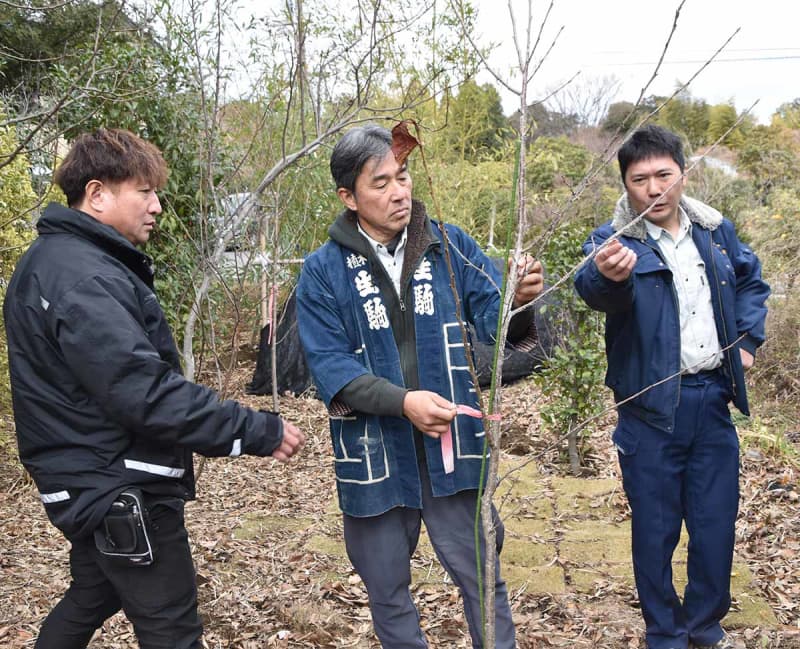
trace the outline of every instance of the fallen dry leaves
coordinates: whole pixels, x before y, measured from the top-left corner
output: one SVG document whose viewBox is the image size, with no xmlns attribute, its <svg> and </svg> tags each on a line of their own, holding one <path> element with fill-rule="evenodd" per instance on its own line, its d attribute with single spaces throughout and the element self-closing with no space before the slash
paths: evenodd
<svg viewBox="0 0 800 649">
<path fill-rule="evenodd" d="M 205 645 L 209 648 L 263 649 L 270 648 L 370 649 L 378 646 L 372 634 L 366 592 L 344 556 L 309 549 L 311 537 L 340 538 L 339 516 L 329 509 L 334 490 L 326 418 L 320 402 L 308 397 L 281 397 L 281 412 L 305 431 L 309 441 L 301 457 L 286 466 L 269 459 L 247 458 L 206 461 L 198 488 L 199 499 L 187 506 L 187 519 L 198 575 L 200 606 L 206 628 Z M 798 471 L 780 457 L 753 449 L 743 452 L 741 516 L 737 529 L 737 553 L 746 560 L 781 625 L 772 629 L 752 628 L 735 630 L 749 648 L 800 648 L 800 523 Z M 15 649 L 33 646 L 39 624 L 67 586 L 67 544 L 46 519 L 35 492 L 16 461 L 13 448 L 0 446 L 0 646 Z M 644 649 L 642 625 L 633 589 L 610 577 L 597 581 L 593 592 L 552 595 L 512 592 L 512 603 L 521 649 L 551 648 Z M 507 410 L 505 447 L 513 454 L 535 456 L 545 471 L 554 476 L 564 471 L 556 445 L 529 432 L 541 397 L 530 383 L 522 382 L 503 391 Z M 450 583 L 424 584 L 413 587 L 422 622 L 432 647 L 464 648 L 469 646 L 457 591 Z M 588 470 L 595 476 L 616 476 L 616 461 L 608 440 L 608 421 L 604 421 L 589 441 Z M 90 645 L 94 649 L 130 649 L 137 646 L 130 626 L 122 615 L 111 618 Z M 240 538 L 233 533 L 254 513 L 272 520 L 252 538 Z M 269 408 L 269 399 L 243 395 L 241 399 L 254 407 Z M 236 381 L 241 396 L 252 369 L 244 365 Z M 627 516 L 623 497 L 616 499 L 615 516 Z M 414 559 L 415 569 L 431 569 L 423 561 Z"/>
</svg>

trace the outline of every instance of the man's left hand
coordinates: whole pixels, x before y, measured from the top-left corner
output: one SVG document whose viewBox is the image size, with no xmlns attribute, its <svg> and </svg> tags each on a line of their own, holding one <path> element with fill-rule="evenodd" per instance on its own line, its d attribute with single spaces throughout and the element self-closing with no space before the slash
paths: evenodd
<svg viewBox="0 0 800 649">
<path fill-rule="evenodd" d="M 518 282 L 514 298 L 513 307 L 518 308 L 527 304 L 542 292 L 544 287 L 543 268 L 541 263 L 533 258 L 531 255 L 525 254 L 518 260 L 517 264 Z M 509 260 L 509 271 L 513 273 L 514 265 L 513 260 Z"/>
<path fill-rule="evenodd" d="M 748 370 L 753 367 L 754 363 L 754 357 L 751 353 L 744 349 L 740 348 L 739 350 L 742 364 L 744 370 Z"/>
</svg>

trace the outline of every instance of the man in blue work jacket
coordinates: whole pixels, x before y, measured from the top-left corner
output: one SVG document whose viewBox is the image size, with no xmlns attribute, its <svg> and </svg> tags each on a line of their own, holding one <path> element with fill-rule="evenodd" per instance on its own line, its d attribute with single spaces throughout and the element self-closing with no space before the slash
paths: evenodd
<svg viewBox="0 0 800 649">
<path fill-rule="evenodd" d="M 650 125 L 637 130 L 619 149 L 618 160 L 626 192 L 618 202 L 612 220 L 594 231 L 583 246 L 585 255 L 597 254 L 576 273 L 575 287 L 589 306 L 606 314 L 607 383 L 618 405 L 618 424 L 614 432 L 625 491 L 632 509 L 632 549 L 635 579 L 645 623 L 648 649 L 729 649 L 736 645 L 723 631 L 720 622 L 730 607 L 730 579 L 738 504 L 739 444 L 727 405 L 731 400 L 743 414 L 749 414 L 743 371 L 753 365 L 756 348 L 763 342 L 768 286 L 762 279 L 760 263 L 754 253 L 738 239 L 733 224 L 712 207 L 683 195 L 685 159 L 679 137 L 661 127 Z M 689 533 L 688 580 L 682 602 L 673 586 L 671 561 L 684 521 Z"/>
<path fill-rule="evenodd" d="M 474 649 L 484 648 L 473 527 L 485 435 L 481 420 L 459 413 L 455 405 L 478 406 L 467 362 L 469 347 L 463 339 L 457 313 L 474 325 L 477 337 L 487 343 L 494 339 L 500 306 L 501 275 L 472 238 L 452 224 L 441 227 L 429 219 L 422 203 L 412 200 L 412 182 L 403 151 L 389 131 L 374 124 L 350 129 L 334 147 L 330 166 L 344 210 L 329 228 L 330 240 L 306 259 L 297 289 L 297 318 L 300 336 L 318 392 L 328 407 L 338 490 L 347 554 L 366 586 L 375 631 L 384 649 L 421 649 L 427 646 L 410 593 L 410 561 L 417 544 L 423 519 L 435 552 L 461 593 Z M 497 564 L 495 649 L 511 649 L 517 645 L 506 588 Z M 514 307 L 525 305 L 543 290 L 542 266 L 527 256 L 521 262 Z M 519 346 L 528 339 L 534 322 L 531 308 L 512 318 L 508 338 Z M 498 518 L 498 552 L 502 544 L 503 528 Z M 453 276 L 444 257 L 448 246 Z"/>
</svg>

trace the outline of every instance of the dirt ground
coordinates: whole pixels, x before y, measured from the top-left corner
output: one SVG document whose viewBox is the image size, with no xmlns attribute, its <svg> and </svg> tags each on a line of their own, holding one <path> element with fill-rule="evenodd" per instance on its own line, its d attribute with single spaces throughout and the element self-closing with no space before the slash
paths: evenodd
<svg viewBox="0 0 800 649">
<path fill-rule="evenodd" d="M 286 467 L 270 459 L 251 458 L 195 460 L 199 470 L 198 499 L 187 506 L 187 521 L 197 568 L 201 611 L 206 628 L 205 643 L 208 648 L 370 648 L 378 646 L 372 633 L 365 592 L 343 553 L 325 414 L 321 403 L 309 397 L 281 397 L 280 412 L 308 433 L 308 444 L 302 455 Z M 737 626 L 730 631 L 750 649 L 800 648 L 800 484 L 796 460 L 745 440 L 742 449 L 742 496 L 735 551 L 752 576 L 748 587 L 767 603 L 772 615 L 768 623 Z M 47 521 L 34 489 L 17 462 L 13 444 L 0 449 L 0 646 L 15 649 L 33 646 L 39 624 L 67 586 L 67 543 Z M 636 595 L 629 579 L 608 573 L 580 587 L 574 579 L 550 593 L 531 587 L 538 579 L 509 580 L 520 649 L 568 647 L 608 649 L 644 649 L 643 630 Z M 510 460 L 534 459 L 539 490 L 552 491 L 566 472 L 557 444 L 539 430 L 536 405 L 544 398 L 528 381 L 504 389 L 504 448 Z M 457 592 L 422 543 L 414 565 L 414 594 L 431 647 L 468 648 L 464 621 Z M 616 460 L 608 438 L 613 416 L 605 417 L 587 443 L 588 479 L 616 479 Z M 110 619 L 91 643 L 92 649 L 137 647 L 132 629 L 121 614 Z M 628 516 L 624 498 L 618 491 L 609 500 L 605 517 L 623 525 Z M 237 397 L 255 407 L 270 408 L 269 398 L 242 395 L 253 368 L 242 367 Z M 559 554 L 554 561 L 574 576 L 580 569 Z M 7 413 L 0 423 L 11 426 Z M 745 603 L 734 601 L 734 611 Z M 549 539 L 538 539 L 545 548 Z"/>
</svg>

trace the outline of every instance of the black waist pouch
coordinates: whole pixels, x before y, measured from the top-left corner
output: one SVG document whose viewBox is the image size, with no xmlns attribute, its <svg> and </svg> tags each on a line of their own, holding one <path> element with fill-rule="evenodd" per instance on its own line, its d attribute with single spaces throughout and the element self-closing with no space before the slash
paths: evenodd
<svg viewBox="0 0 800 649">
<path fill-rule="evenodd" d="M 146 566 L 153 563 L 155 550 L 148 514 L 140 489 L 129 487 L 124 490 L 112 504 L 108 513 L 94 533 L 95 544 L 99 552 L 106 557 L 118 563 L 123 563 L 127 565 Z"/>
</svg>

